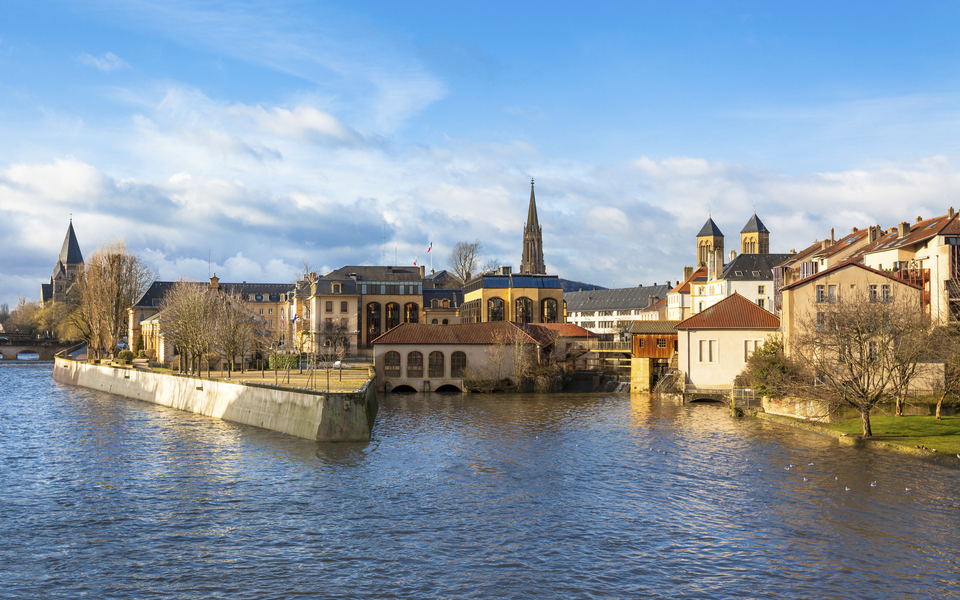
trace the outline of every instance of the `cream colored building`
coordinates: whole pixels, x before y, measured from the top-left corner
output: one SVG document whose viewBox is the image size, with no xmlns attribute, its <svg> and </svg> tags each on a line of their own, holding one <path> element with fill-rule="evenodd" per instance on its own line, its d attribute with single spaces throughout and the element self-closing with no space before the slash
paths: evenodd
<svg viewBox="0 0 960 600">
<path fill-rule="evenodd" d="M 802 328 L 804 323 L 816 322 L 819 306 L 857 299 L 862 297 L 879 302 L 892 302 L 906 299 L 920 310 L 922 293 L 920 288 L 886 273 L 855 262 L 851 260 L 831 267 L 787 286 L 782 290 L 783 303 L 781 318 L 785 352 L 791 353 L 791 340 L 798 328 Z"/>
<path fill-rule="evenodd" d="M 736 378 L 743 370 L 750 355 L 761 346 L 769 335 L 779 333 L 780 319 L 754 302 L 736 293 L 677 324 L 678 338 L 678 368 L 684 375 L 684 381 L 687 389 L 731 389 Z"/>
<path fill-rule="evenodd" d="M 374 340 L 374 360 L 378 388 L 388 391 L 463 391 L 466 379 L 502 380 L 513 378 L 519 348 L 532 360 L 539 362 L 541 355 L 557 340 L 557 335 L 539 326 L 522 326 L 508 322 L 441 325 L 419 324 L 402 324 Z"/>
<path fill-rule="evenodd" d="M 522 324 L 555 323 L 564 322 L 564 295 L 557 276 L 537 274 L 512 274 L 509 267 L 502 267 L 498 273 L 485 273 L 474 278 L 463 287 L 463 303 L 460 310 L 461 323 L 511 322 Z"/>
</svg>

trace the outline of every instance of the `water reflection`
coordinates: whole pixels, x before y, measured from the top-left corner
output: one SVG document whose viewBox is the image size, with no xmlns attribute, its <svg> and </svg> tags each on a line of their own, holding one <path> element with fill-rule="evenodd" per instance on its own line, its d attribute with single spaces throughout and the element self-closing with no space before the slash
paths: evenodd
<svg viewBox="0 0 960 600">
<path fill-rule="evenodd" d="M 958 486 L 954 472 L 908 459 L 838 446 L 833 440 L 751 419 L 734 419 L 717 406 L 682 406 L 641 395 L 464 396 L 384 396 L 371 443 L 319 444 L 51 382 L 47 368 L 0 369 L 6 399 L 0 405 L 0 506 L 0 580 L 5 593 L 18 598 L 84 592 L 96 597 L 286 597 L 291 595 L 360 597 L 686 597 L 850 597 L 940 597 L 958 593 Z"/>
</svg>

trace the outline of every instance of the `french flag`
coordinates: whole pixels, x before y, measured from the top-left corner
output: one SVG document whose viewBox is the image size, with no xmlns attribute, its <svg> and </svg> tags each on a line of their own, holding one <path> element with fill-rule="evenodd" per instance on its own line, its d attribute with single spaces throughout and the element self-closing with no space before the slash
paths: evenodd
<svg viewBox="0 0 960 600">
<path fill-rule="evenodd" d="M 428 247 L 427 252 L 429 253 L 431 251 L 432 247 L 432 241 L 431 241 Z"/>
</svg>

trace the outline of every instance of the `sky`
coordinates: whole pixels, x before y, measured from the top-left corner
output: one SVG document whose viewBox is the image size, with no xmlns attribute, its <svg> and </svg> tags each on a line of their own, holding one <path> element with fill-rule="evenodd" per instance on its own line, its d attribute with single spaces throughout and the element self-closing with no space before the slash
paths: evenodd
<svg viewBox="0 0 960 600">
<path fill-rule="evenodd" d="M 712 216 L 732 249 L 754 209 L 771 232 L 771 252 L 798 250 L 835 232 L 943 214 L 960 199 L 960 2 L 481 2 L 345 2 L 45 1 L 4 3 L 0 27 L 0 304 L 39 299 L 40 284 L 49 280 L 71 217 L 83 253 L 120 238 L 165 280 L 217 277 L 226 282 L 293 282 L 305 263 L 320 274 L 347 265 L 422 264 L 440 271 L 457 241 L 481 241 L 484 260 L 519 267 L 531 178 L 535 186 L 547 271 L 561 277 L 612 288 L 676 281 L 695 259 L 695 233 Z"/>
</svg>

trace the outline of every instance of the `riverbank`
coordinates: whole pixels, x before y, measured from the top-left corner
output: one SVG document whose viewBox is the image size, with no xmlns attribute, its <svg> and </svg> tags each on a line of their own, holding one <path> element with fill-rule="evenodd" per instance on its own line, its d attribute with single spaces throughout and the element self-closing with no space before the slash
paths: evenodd
<svg viewBox="0 0 960 600">
<path fill-rule="evenodd" d="M 934 417 L 918 416 L 879 416 L 870 418 L 874 437 L 862 440 L 858 435 L 862 430 L 859 418 L 836 422 L 826 425 L 797 418 L 761 412 L 755 412 L 754 417 L 808 431 L 824 436 L 837 438 L 840 444 L 875 450 L 894 452 L 918 458 L 946 466 L 960 469 L 960 416 L 945 417 L 938 422 Z"/>
<path fill-rule="evenodd" d="M 284 388 L 270 383 L 220 380 L 121 367 L 98 365 L 57 358 L 53 371 L 53 378 L 59 382 L 85 387 L 180 410 L 263 428 L 317 441 L 369 441 L 378 406 L 372 379 L 350 392 L 317 392 L 312 390 Z"/>
</svg>

